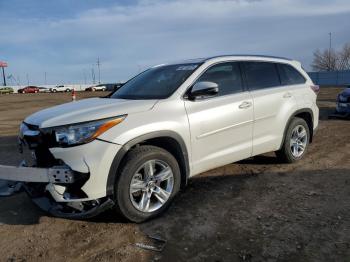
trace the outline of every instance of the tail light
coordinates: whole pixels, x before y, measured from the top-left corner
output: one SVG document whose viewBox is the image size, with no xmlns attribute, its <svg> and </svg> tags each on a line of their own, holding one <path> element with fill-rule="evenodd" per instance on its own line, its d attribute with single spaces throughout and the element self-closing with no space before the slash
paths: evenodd
<svg viewBox="0 0 350 262">
<path fill-rule="evenodd" d="M 321 88 L 317 85 L 311 85 L 310 88 L 314 91 L 316 95 L 319 93 L 320 89 Z"/>
</svg>

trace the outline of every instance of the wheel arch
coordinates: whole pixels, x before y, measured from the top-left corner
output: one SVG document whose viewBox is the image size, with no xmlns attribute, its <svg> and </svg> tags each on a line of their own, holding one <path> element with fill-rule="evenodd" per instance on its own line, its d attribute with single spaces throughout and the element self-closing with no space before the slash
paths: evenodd
<svg viewBox="0 0 350 262">
<path fill-rule="evenodd" d="M 181 173 L 181 187 L 184 187 L 187 183 L 190 171 L 188 153 L 188 151 L 185 143 L 181 136 L 175 132 L 170 130 L 168 131 L 157 131 L 145 134 L 137 137 L 125 143 L 115 156 L 112 162 L 109 172 L 107 180 L 107 187 L 106 189 L 107 195 L 114 195 L 114 187 L 116 180 L 120 174 L 119 173 L 119 168 L 123 165 L 123 161 L 128 152 L 133 148 L 140 145 L 152 145 L 157 146 L 166 150 L 173 155 L 176 159 L 178 161 Z"/>
<path fill-rule="evenodd" d="M 284 130 L 283 137 L 280 147 L 281 148 L 284 143 L 287 131 L 290 124 L 293 118 L 298 117 L 304 119 L 308 125 L 310 133 L 310 143 L 312 143 L 313 137 L 313 128 L 314 118 L 313 111 L 309 108 L 304 108 L 296 111 L 290 116 L 285 126 Z"/>
</svg>

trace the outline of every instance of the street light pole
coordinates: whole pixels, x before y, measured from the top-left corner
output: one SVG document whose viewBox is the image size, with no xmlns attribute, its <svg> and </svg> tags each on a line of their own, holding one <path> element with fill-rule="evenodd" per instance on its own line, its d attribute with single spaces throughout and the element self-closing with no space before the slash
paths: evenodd
<svg viewBox="0 0 350 262">
<path fill-rule="evenodd" d="M 5 74 L 4 67 L 2 67 L 3 79 L 4 86 L 6 86 L 6 79 Z"/>
</svg>

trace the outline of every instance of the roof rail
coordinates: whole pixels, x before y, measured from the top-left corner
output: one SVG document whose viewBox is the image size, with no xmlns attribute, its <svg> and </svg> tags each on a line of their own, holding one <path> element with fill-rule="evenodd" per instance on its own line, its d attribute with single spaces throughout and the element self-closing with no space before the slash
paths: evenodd
<svg viewBox="0 0 350 262">
<path fill-rule="evenodd" d="M 260 55 L 244 54 L 229 54 L 227 55 L 220 55 L 208 57 L 205 59 L 207 60 L 215 58 L 218 58 L 222 57 L 231 56 L 240 57 L 240 56 L 255 57 L 266 58 L 281 59 L 291 61 L 293 61 L 293 59 L 282 57 L 266 55 Z"/>
</svg>

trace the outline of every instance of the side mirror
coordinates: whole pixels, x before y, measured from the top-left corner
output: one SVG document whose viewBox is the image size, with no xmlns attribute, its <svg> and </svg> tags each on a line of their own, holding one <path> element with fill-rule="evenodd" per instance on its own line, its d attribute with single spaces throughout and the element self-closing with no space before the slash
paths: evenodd
<svg viewBox="0 0 350 262">
<path fill-rule="evenodd" d="M 218 94 L 219 89 L 217 84 L 213 82 L 203 81 L 202 81 L 194 84 L 189 95 L 189 99 L 194 100 L 198 98 L 203 98 L 212 97 Z"/>
</svg>

